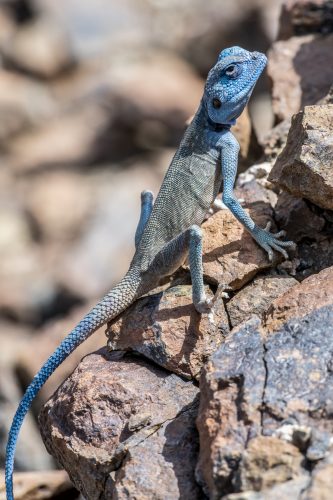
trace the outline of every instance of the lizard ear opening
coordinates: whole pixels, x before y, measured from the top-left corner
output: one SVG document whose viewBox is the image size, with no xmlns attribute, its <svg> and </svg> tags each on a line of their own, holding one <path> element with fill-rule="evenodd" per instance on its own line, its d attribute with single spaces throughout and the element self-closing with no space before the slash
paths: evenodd
<svg viewBox="0 0 333 500">
<path fill-rule="evenodd" d="M 212 102 L 213 106 L 215 109 L 219 109 L 222 105 L 221 101 L 219 101 L 221 100 L 217 98 L 213 98 Z"/>
</svg>

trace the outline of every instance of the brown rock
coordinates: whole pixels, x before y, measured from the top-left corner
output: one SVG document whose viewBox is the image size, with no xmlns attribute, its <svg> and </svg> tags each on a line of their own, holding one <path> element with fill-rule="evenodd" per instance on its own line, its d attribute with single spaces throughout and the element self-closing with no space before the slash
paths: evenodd
<svg viewBox="0 0 333 500">
<path fill-rule="evenodd" d="M 141 299 L 123 313 L 120 318 L 111 324 L 108 331 L 109 340 L 108 347 L 112 350 L 132 350 L 142 354 L 164 368 L 187 378 L 198 378 L 203 365 L 208 358 L 217 348 L 223 340 L 223 335 L 229 332 L 228 321 L 223 302 L 221 298 L 216 301 L 210 314 L 201 315 L 196 312 L 192 302 L 192 285 L 178 285 L 161 292 Z M 213 296 L 207 287 L 206 292 L 208 296 Z"/>
<path fill-rule="evenodd" d="M 286 230 L 287 235 L 287 239 L 297 242 L 305 238 L 309 238 L 314 239 L 325 226 L 325 218 L 316 214 L 306 202 L 303 198 L 298 198 L 286 192 L 281 192 L 278 198 L 276 206 L 274 207 L 275 219 L 280 229 Z"/>
<path fill-rule="evenodd" d="M 330 500 L 332 496 L 333 478 L 333 457 L 331 452 L 328 457 L 321 463 L 315 467 L 312 477 L 312 481 L 304 496 L 304 500 Z"/>
<path fill-rule="evenodd" d="M 268 72 L 272 85 L 273 110 L 277 121 L 281 121 L 290 117 L 305 106 L 314 104 L 320 99 L 326 95 L 332 83 L 333 77 L 333 35 L 324 36 L 308 35 L 301 37 L 293 37 L 286 41 L 279 41 L 274 43 L 269 53 Z"/>
<path fill-rule="evenodd" d="M 273 302 L 267 314 L 265 325 L 268 332 L 270 332 L 281 327 L 282 324 L 293 318 L 301 318 L 305 316 L 315 309 L 318 309 L 333 303 L 333 267 L 330 267 L 317 274 L 310 276 L 301 283 L 291 288 Z"/>
<path fill-rule="evenodd" d="M 273 300 L 283 294 L 290 288 L 299 283 L 291 276 L 273 275 L 264 275 L 262 276 L 258 276 L 248 285 L 243 288 L 228 302 L 226 306 L 230 322 L 232 327 L 236 326 L 240 323 L 248 319 L 254 314 L 261 316 L 267 311 Z"/>
<path fill-rule="evenodd" d="M 41 16 L 20 26 L 12 35 L 8 37 L 7 41 L 3 48 L 3 52 L 5 59 L 11 65 L 19 69 L 43 78 L 51 78 L 56 76 L 73 65 L 73 58 L 70 46 L 69 38 L 62 28 L 61 24 L 53 19 L 48 19 Z"/>
<path fill-rule="evenodd" d="M 203 265 L 204 275 L 206 280 L 214 284 L 222 283 L 233 290 L 237 290 L 249 281 L 260 271 L 268 268 L 272 265 L 269 261 L 264 250 L 259 247 L 252 237 L 236 219 L 229 210 L 221 210 L 208 220 L 202 225 L 203 233 Z M 272 209 L 268 203 L 258 202 L 248 206 L 249 212 L 254 221 L 261 227 L 265 227 L 268 221 L 272 221 Z M 274 225 L 272 230 L 274 233 Z"/>
<path fill-rule="evenodd" d="M 263 141 L 263 146 L 265 158 L 273 160 L 279 155 L 285 146 L 287 139 L 291 123 L 291 118 L 286 118 L 274 127 L 264 136 Z"/>
<path fill-rule="evenodd" d="M 282 483 L 297 478 L 300 474 L 303 457 L 297 447 L 291 444 L 274 437 L 259 436 L 250 440 L 248 447 L 244 453 L 240 467 L 239 487 L 244 491 L 249 490 L 259 491 L 273 486 L 278 483 Z"/>
<path fill-rule="evenodd" d="M 279 31 L 278 38 L 285 40 L 294 35 L 302 35 L 312 33 L 319 33 L 326 34 L 333 31 L 333 7 L 330 1 L 322 0 L 289 0 L 289 2 L 283 4 L 281 10 Z"/>
<path fill-rule="evenodd" d="M 15 500 L 43 500 L 60 498 L 77 498 L 77 492 L 70 481 L 66 472 L 64 471 L 47 471 L 43 470 L 43 472 L 16 472 L 14 475 L 14 492 Z M 0 477 L 0 500 L 6 500 L 5 489 L 5 481 Z"/>
<path fill-rule="evenodd" d="M 263 348 L 261 338 L 258 330 L 259 320 L 254 318 L 239 329 L 235 329 L 232 333 L 210 359 L 203 371 L 200 382 L 200 406 L 197 422 L 200 438 L 200 452 L 196 475 L 205 492 L 212 499 L 216 499 L 229 492 L 232 478 L 240 462 L 249 437 L 253 438 L 261 433 L 261 417 L 260 410 L 265 380 L 265 368 L 263 362 Z"/>
<path fill-rule="evenodd" d="M 154 433 L 167 421 L 173 420 L 179 413 L 189 409 L 198 394 L 198 390 L 193 384 L 165 371 L 138 358 L 133 358 L 110 355 L 105 349 L 85 358 L 71 376 L 61 386 L 44 407 L 40 416 L 41 429 L 44 441 L 49 451 L 68 472 L 73 482 L 83 495 L 89 499 L 106 498 L 104 489 L 111 472 L 120 468 L 128 450 L 146 440 L 149 449 L 149 436 Z M 172 488 L 176 488 L 177 472 L 173 470 Z M 119 470 L 118 475 L 119 481 L 117 486 L 121 489 L 122 475 Z M 169 475 L 172 471 L 169 464 L 166 464 Z M 168 425 L 163 434 L 167 438 Z M 141 487 L 134 483 L 133 488 Z M 164 461 L 160 458 L 159 465 Z M 134 471 L 131 477 L 135 478 Z"/>
<path fill-rule="evenodd" d="M 53 113 L 55 108 L 55 102 L 49 90 L 46 86 L 21 75 L 4 69 L 0 69 L 0 142 L 3 148 L 8 147 L 7 140 L 31 126 L 42 121 Z"/>
<path fill-rule="evenodd" d="M 197 471 L 197 476 L 205 491 L 213 499 L 244 489 L 244 494 L 232 495 L 229 499 L 272 499 L 288 497 L 289 479 L 293 480 L 293 491 L 302 498 L 307 499 L 305 491 L 311 479 L 313 485 L 317 469 L 320 476 L 321 467 L 312 469 L 328 456 L 332 440 L 331 416 L 332 412 L 332 387 L 330 383 L 333 345 L 333 317 L 332 268 L 310 278 L 295 286 L 274 302 L 267 322 L 262 327 L 255 317 L 235 328 L 207 363 L 200 382 L 201 393 L 200 406 L 197 422 L 200 438 L 200 453 Z M 254 495 L 253 490 L 260 490 L 258 496 Z M 308 467 L 310 461 L 314 466 Z"/>
<path fill-rule="evenodd" d="M 306 198 L 323 208 L 333 209 L 333 185 L 332 162 L 333 147 L 332 142 L 333 118 L 333 105 L 325 105 L 323 106 L 309 106 L 296 115 L 293 119 L 286 146 L 277 159 L 269 177 L 270 181 L 276 183 L 296 196 Z"/>
<path fill-rule="evenodd" d="M 198 408 L 194 407 L 183 412 L 172 421 L 164 423 L 156 432 L 136 446 L 129 449 L 121 467 L 115 474 L 115 479 L 109 478 L 106 483 L 105 492 L 105 499 L 114 498 L 120 499 L 139 498 L 145 500 L 173 500 L 177 498 L 196 499 L 202 499 L 202 493 L 194 478 L 194 473 L 198 451 L 198 445 L 197 432 L 195 426 L 195 419 Z"/>
</svg>

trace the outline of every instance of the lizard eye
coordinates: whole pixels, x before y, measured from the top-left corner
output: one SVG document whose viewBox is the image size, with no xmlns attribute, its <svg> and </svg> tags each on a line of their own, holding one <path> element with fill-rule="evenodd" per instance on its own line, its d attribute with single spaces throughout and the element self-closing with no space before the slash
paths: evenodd
<svg viewBox="0 0 333 500">
<path fill-rule="evenodd" d="M 219 109 L 221 106 L 221 102 L 218 98 L 214 98 L 212 102 L 213 103 L 213 107 L 216 109 Z"/>
<path fill-rule="evenodd" d="M 228 77 L 233 78 L 237 77 L 240 71 L 239 66 L 235 64 L 231 64 L 226 68 L 224 72 Z"/>
</svg>

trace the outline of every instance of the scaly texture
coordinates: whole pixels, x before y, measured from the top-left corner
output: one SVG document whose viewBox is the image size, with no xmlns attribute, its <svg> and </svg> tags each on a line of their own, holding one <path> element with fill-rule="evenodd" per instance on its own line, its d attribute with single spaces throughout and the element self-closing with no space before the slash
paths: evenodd
<svg viewBox="0 0 333 500">
<path fill-rule="evenodd" d="M 15 445 L 20 427 L 33 399 L 46 380 L 59 365 L 73 350 L 99 327 L 116 316 L 137 298 L 155 287 L 163 276 L 169 275 L 179 267 L 189 252 L 193 303 L 199 313 L 208 312 L 213 303 L 205 295 L 202 272 L 202 235 L 199 227 L 219 191 L 222 181 L 224 189 L 223 200 L 235 216 L 267 252 L 271 260 L 274 249 L 286 255 L 284 247 L 291 246 L 292 242 L 281 242 L 278 238 L 283 234 L 272 235 L 268 230 L 257 227 L 232 193 L 237 170 L 239 146 L 230 129 L 245 107 L 255 84 L 266 64 L 266 56 L 257 52 L 252 53 L 238 47 L 232 47 L 221 52 L 216 64 L 209 73 L 203 97 L 197 113 L 187 130 L 166 174 L 155 203 L 150 192 L 142 193 L 141 215 L 135 238 L 136 252 L 126 276 L 79 324 L 69 335 L 45 364 L 29 386 L 17 411 L 11 429 L 7 448 L 6 475 L 7 500 L 13 500 L 12 479 Z"/>
</svg>

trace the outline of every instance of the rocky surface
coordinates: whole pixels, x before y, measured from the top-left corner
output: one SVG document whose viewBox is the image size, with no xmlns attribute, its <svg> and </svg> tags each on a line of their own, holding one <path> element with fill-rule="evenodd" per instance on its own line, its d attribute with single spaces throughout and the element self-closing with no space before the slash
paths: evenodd
<svg viewBox="0 0 333 500">
<path fill-rule="evenodd" d="M 293 118 L 286 145 L 284 149 L 277 159 L 269 177 L 270 181 L 276 183 L 296 196 L 308 199 L 317 205 L 330 210 L 333 210 L 333 181 L 332 166 L 333 144 L 332 136 L 333 120 L 333 104 L 316 106 L 307 106 Z"/>
<path fill-rule="evenodd" d="M 295 286 L 299 282 L 291 276 L 275 275 L 266 274 L 264 275 L 255 277 L 251 283 L 243 288 L 237 293 L 231 299 L 226 305 L 229 318 L 232 327 L 236 326 L 240 323 L 248 319 L 254 314 L 261 316 L 267 311 L 273 300 L 281 295 L 289 289 Z"/>
<path fill-rule="evenodd" d="M 310 496 L 318 475 L 323 474 L 323 492 L 328 475 L 323 472 L 329 452 L 332 438 L 331 413 L 332 400 L 331 387 L 331 360 L 333 345 L 333 332 L 332 328 L 333 306 L 331 287 L 333 268 L 310 277 L 274 301 L 265 321 L 261 324 L 256 316 L 236 328 L 211 358 L 203 372 L 200 384 L 201 394 L 199 414 L 197 421 L 200 437 L 200 456 L 197 468 L 197 478 L 212 499 L 233 491 L 266 491 L 266 498 L 274 498 L 274 487 L 280 483 L 288 485 L 289 480 L 300 480 L 302 485 L 295 498 L 312 498 L 303 492 L 309 487 Z M 316 498 L 329 498 L 324 496 L 314 493 Z"/>
<path fill-rule="evenodd" d="M 272 264 L 269 261 L 265 253 L 256 243 L 250 235 L 241 224 L 237 222 L 229 210 L 224 209 L 219 212 L 213 217 L 209 219 L 202 225 L 203 233 L 203 267 L 204 275 L 208 282 L 215 284 L 222 283 L 227 289 L 236 290 L 240 288 L 249 281 L 260 271 L 270 268 Z M 270 221 L 274 224 L 273 217 L 273 212 L 269 203 L 261 202 L 250 203 L 247 208 L 254 221 L 263 228 Z M 275 256 L 275 263 L 279 260 L 278 256 Z M 273 224 L 272 231 L 275 229 Z"/>
<path fill-rule="evenodd" d="M 192 287 L 188 285 L 177 285 L 159 293 L 140 299 L 119 318 L 112 323 L 108 331 L 108 346 L 110 350 L 134 350 L 163 367 L 186 378 L 198 378 L 203 365 L 208 358 L 218 347 L 229 330 L 228 319 L 222 298 L 218 298 L 210 314 L 202 316 L 197 313 L 192 302 Z M 206 287 L 207 296 L 212 298 L 212 292 Z"/>
<path fill-rule="evenodd" d="M 102 329 L 69 358 L 41 392 L 19 439 L 16 468 L 23 470 L 56 467 L 37 436 L 36 415 L 42 403 L 62 384 L 44 408 L 41 419 L 43 437 L 59 465 L 65 467 L 85 498 L 201 499 L 205 497 L 235 500 L 330 500 L 332 488 L 331 374 L 333 230 L 330 178 L 331 143 L 332 67 L 331 0 L 292 1 L 283 8 L 278 37 L 268 56 L 276 127 L 272 127 L 271 96 L 264 78 L 260 79 L 248 108 L 232 130 L 241 144 L 240 164 L 235 193 L 260 226 L 273 221 L 273 231 L 284 229 L 297 246 L 286 261 L 277 255 L 273 264 L 226 208 L 217 212 L 203 224 L 205 285 L 209 297 L 218 292 L 212 314 L 199 317 L 191 303 L 190 277 L 186 265 L 168 281 L 132 306 L 108 328 L 108 347 L 80 361 L 81 357 L 107 343 Z M 133 253 L 135 228 L 138 217 L 141 190 L 149 188 L 156 192 L 184 129 L 199 102 L 206 73 L 222 47 L 238 44 L 266 52 L 275 35 L 280 1 L 230 0 L 221 7 L 221 0 L 184 2 L 176 8 L 174 2 L 87 0 L 78 8 L 77 1 L 7 0 L 0 4 L 0 333 L 0 467 L 3 467 L 5 441 L 12 414 L 24 389 L 47 356 L 97 299 L 124 274 Z M 41 498 L 68 499 L 77 497 L 66 476 L 37 472 L 21 489 L 22 500 Z M 283 159 L 283 178 L 271 182 Z M 201 444 L 196 428 L 199 391 L 202 402 L 197 422 Z M 258 146 L 254 130 L 263 141 Z"/>
<path fill-rule="evenodd" d="M 131 487 L 142 498 L 148 498 L 154 487 L 153 477 L 162 477 L 161 491 L 156 490 L 156 498 L 179 498 L 181 492 L 188 498 L 198 498 L 199 489 L 194 480 L 197 446 L 196 432 L 194 428 L 195 407 L 199 389 L 190 381 L 186 381 L 138 358 L 109 353 L 104 349 L 85 358 L 71 376 L 56 392 L 43 409 L 40 418 L 43 439 L 49 451 L 69 473 L 74 484 L 88 499 L 110 498 L 109 493 L 116 490 L 123 497 L 120 492 L 125 491 L 128 483 L 133 483 Z M 179 445 L 188 459 L 184 461 L 175 451 Z M 150 463 L 154 463 L 154 471 L 150 477 Z M 143 455 L 148 459 L 142 462 Z M 116 470 L 116 477 L 111 473 Z"/>
<path fill-rule="evenodd" d="M 272 101 L 275 118 L 279 122 L 290 117 L 305 106 L 314 104 L 326 95 L 332 83 L 333 77 L 332 55 L 333 51 L 333 33 L 326 36 L 310 35 L 292 37 L 287 40 L 275 42 L 270 50 L 268 59 L 268 74 L 272 82 Z"/>
</svg>

